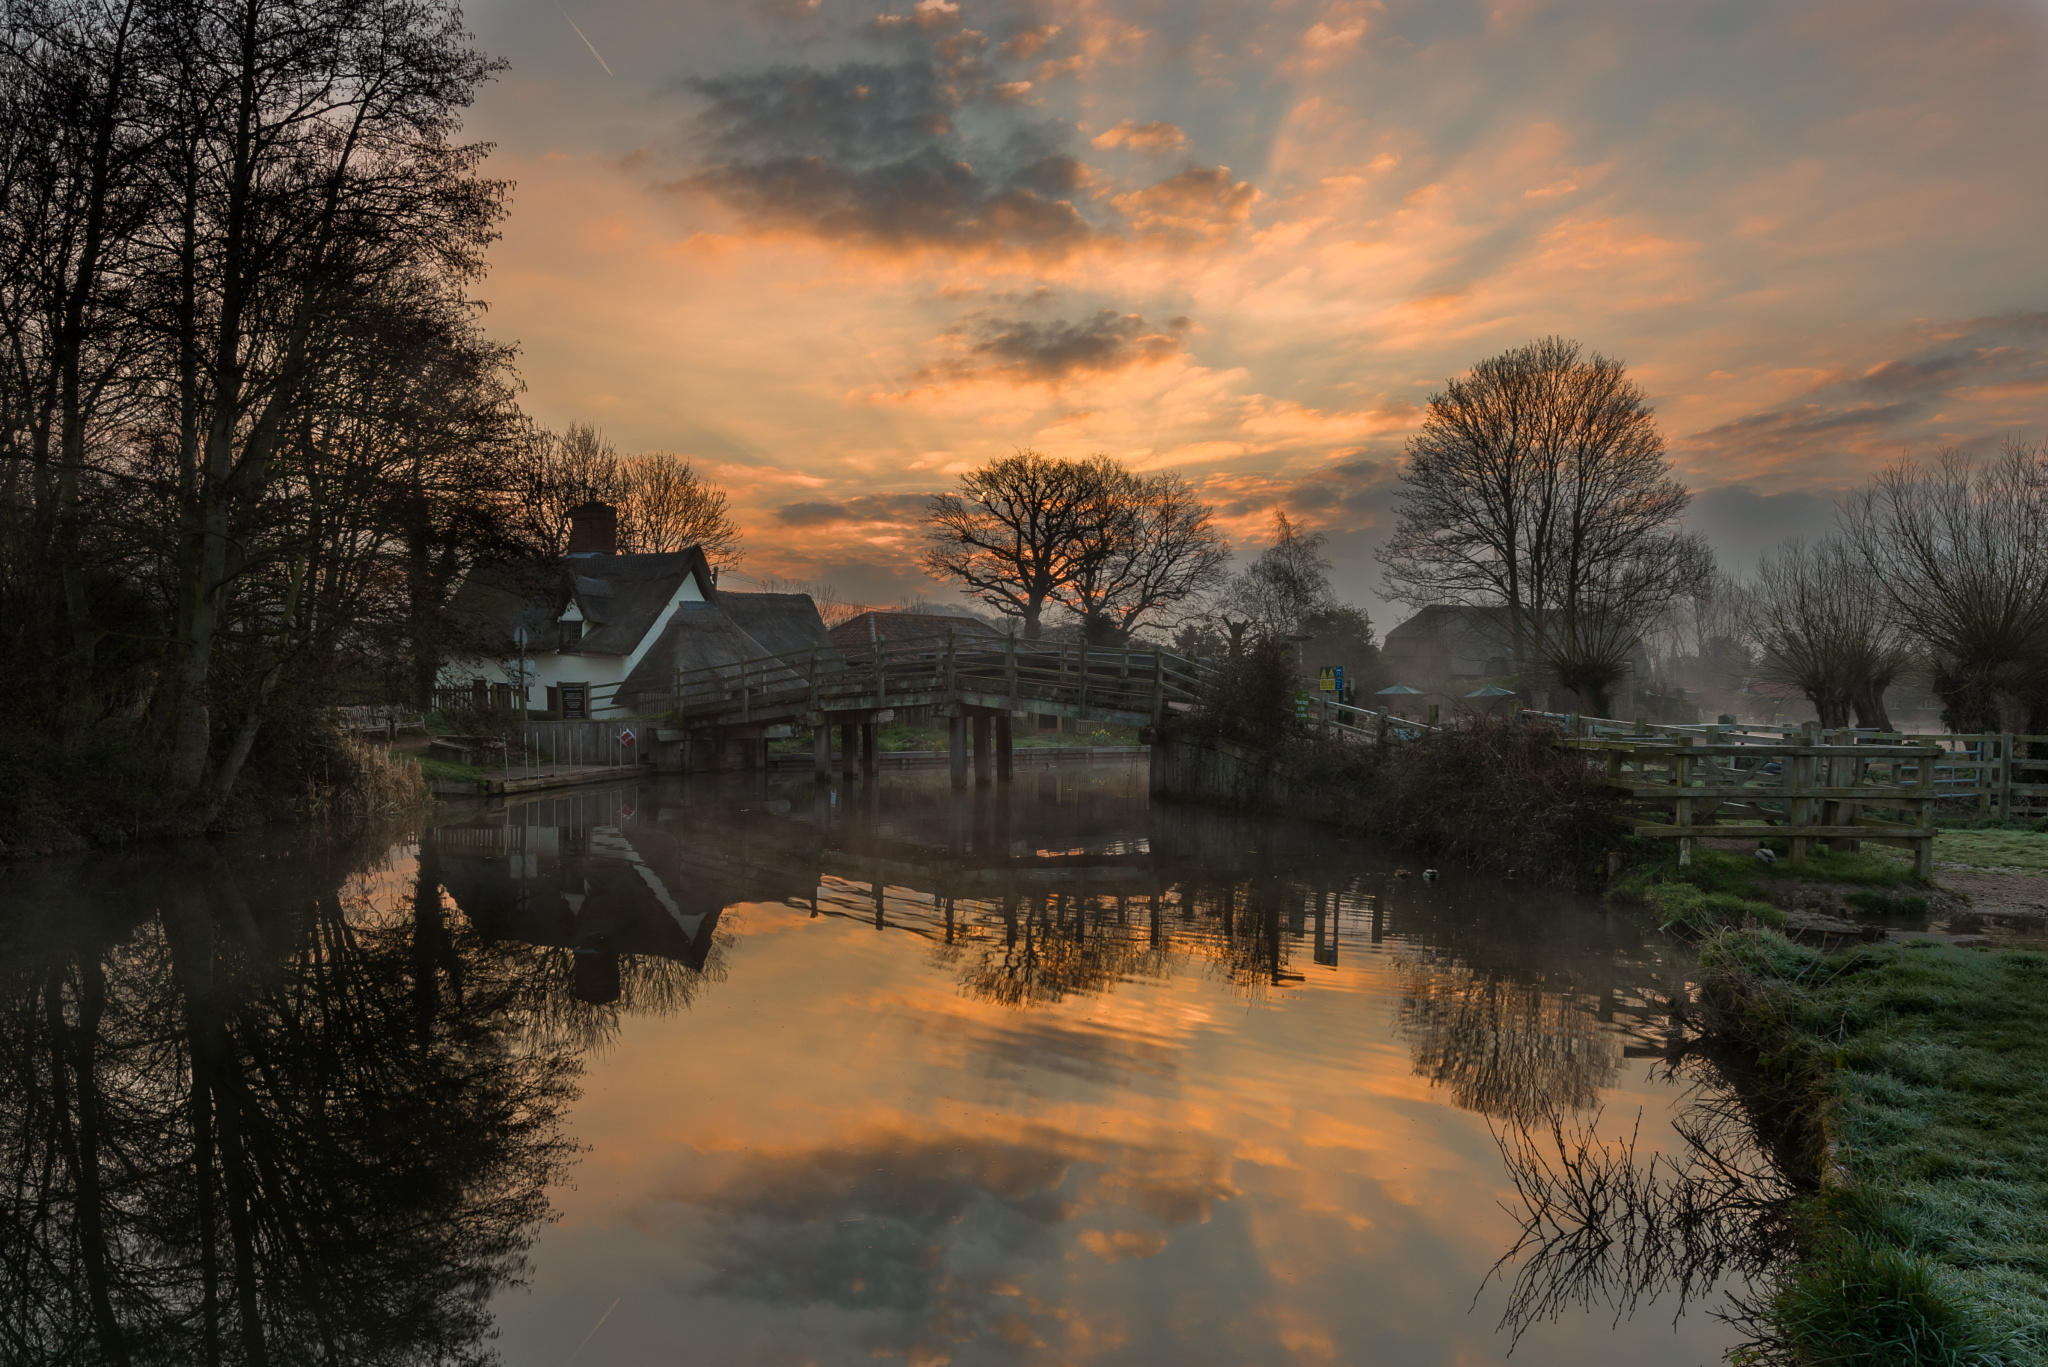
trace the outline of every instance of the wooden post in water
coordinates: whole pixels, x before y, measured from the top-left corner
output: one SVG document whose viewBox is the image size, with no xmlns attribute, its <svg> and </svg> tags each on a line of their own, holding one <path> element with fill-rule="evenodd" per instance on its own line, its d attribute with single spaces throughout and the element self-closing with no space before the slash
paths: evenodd
<svg viewBox="0 0 2048 1367">
<path fill-rule="evenodd" d="M 854 722 L 840 723 L 841 772 L 844 777 L 851 778 L 856 774 L 857 754 L 857 727 Z"/>
<path fill-rule="evenodd" d="M 831 735 L 830 724 L 820 716 L 813 729 L 814 779 L 818 782 L 829 782 L 831 766 Z"/>
<path fill-rule="evenodd" d="M 1012 780 L 1013 772 L 1013 727 L 1011 714 L 1006 710 L 995 717 L 995 776 L 998 781 L 1006 783 Z"/>
<path fill-rule="evenodd" d="M 951 786 L 957 789 L 967 787 L 966 718 L 957 711 L 948 718 L 949 766 Z"/>
<path fill-rule="evenodd" d="M 973 762 L 975 785 L 982 786 L 992 781 L 991 730 L 991 717 L 985 712 L 976 712 L 972 718 Z"/>
<path fill-rule="evenodd" d="M 861 766 L 863 774 L 872 778 L 877 773 L 879 744 L 878 739 L 879 723 L 871 720 L 861 724 L 860 729 L 861 753 Z"/>
</svg>

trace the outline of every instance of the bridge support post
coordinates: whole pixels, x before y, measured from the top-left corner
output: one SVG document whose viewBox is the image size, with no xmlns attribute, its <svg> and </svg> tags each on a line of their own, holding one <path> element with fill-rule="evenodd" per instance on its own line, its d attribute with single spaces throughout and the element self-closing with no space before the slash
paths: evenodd
<svg viewBox="0 0 2048 1367">
<path fill-rule="evenodd" d="M 848 778 L 852 778 L 856 772 L 856 735 L 857 727 L 855 723 L 848 722 L 840 724 L 841 773 Z"/>
<path fill-rule="evenodd" d="M 966 720 L 964 716 L 956 713 L 948 718 L 949 764 L 951 784 L 954 788 L 965 788 L 967 781 Z"/>
<path fill-rule="evenodd" d="M 830 777 L 831 761 L 831 737 L 829 724 L 821 720 L 813 727 L 814 777 L 817 782 L 828 782 Z"/>
<path fill-rule="evenodd" d="M 861 768 L 864 775 L 871 778 L 876 775 L 878 764 L 878 739 L 879 723 L 871 720 L 860 725 Z"/>
<path fill-rule="evenodd" d="M 985 785 L 992 781 L 991 748 L 991 718 L 986 712 L 978 712 L 972 717 L 974 779 L 977 786 Z"/>
<path fill-rule="evenodd" d="M 1013 778 L 1013 725 L 1011 716 L 1008 712 L 998 713 L 995 719 L 995 777 L 1000 782 L 1008 783 Z"/>
</svg>

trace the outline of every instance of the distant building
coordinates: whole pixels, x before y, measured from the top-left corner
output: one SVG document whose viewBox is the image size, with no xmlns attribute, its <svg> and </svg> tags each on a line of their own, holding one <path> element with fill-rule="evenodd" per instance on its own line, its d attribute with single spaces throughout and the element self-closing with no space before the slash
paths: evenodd
<svg viewBox="0 0 2048 1367">
<path fill-rule="evenodd" d="M 1381 648 L 1381 671 L 1391 680 L 1417 685 L 1463 679 L 1494 678 L 1516 674 L 1516 663 L 1506 611 L 1502 608 L 1431 604 L 1387 632 Z"/>
<path fill-rule="evenodd" d="M 460 644 L 440 673 L 442 689 L 464 689 L 499 706 L 525 705 L 571 719 L 655 712 L 667 708 L 676 672 L 778 656 L 794 662 L 838 654 L 810 597 L 801 594 L 739 593 L 717 589 L 715 576 L 699 547 L 661 554 L 617 554 L 616 514 L 608 505 L 593 503 L 573 509 L 569 554 L 560 562 L 535 560 L 480 566 L 466 577 L 450 606 Z"/>
</svg>

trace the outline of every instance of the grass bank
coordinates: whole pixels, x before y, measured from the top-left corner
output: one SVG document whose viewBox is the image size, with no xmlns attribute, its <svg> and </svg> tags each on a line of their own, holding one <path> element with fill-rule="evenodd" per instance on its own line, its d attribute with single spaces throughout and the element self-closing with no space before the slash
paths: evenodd
<svg viewBox="0 0 2048 1367">
<path fill-rule="evenodd" d="M 1838 892 L 1845 909 L 1883 915 L 1926 909 L 1926 887 L 1914 877 L 1910 863 L 1888 857 L 1888 852 L 1814 850 L 1800 867 L 1782 859 L 1766 864 L 1751 854 L 1709 849 L 1696 850 L 1691 865 L 1679 867 L 1668 848 L 1643 851 L 1640 861 L 1626 865 L 1608 884 L 1607 898 L 1612 903 L 1643 908 L 1661 929 L 1698 939 L 1736 927 L 1782 928 L 1787 922 L 1786 908 L 1810 888 L 1824 887 Z"/>
<path fill-rule="evenodd" d="M 2048 954 L 2018 951 L 1992 953 L 1931 943 L 1867 945 L 1825 956 L 1760 929 L 1721 931 L 1702 945 L 1703 988 L 1718 1033 L 1755 1062 L 1759 1109 L 1799 1140 L 1812 1183 L 1798 1216 L 1798 1263 L 1779 1284 L 1766 1312 L 1785 1361 L 1814 1364 L 2039 1364 L 2048 1361 Z"/>
</svg>

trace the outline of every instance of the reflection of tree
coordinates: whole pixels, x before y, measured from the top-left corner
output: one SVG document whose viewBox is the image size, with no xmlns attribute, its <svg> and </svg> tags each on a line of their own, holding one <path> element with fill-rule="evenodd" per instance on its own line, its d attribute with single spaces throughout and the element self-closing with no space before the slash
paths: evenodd
<svg viewBox="0 0 2048 1367">
<path fill-rule="evenodd" d="M 730 937 L 721 932 L 714 940 L 702 970 L 657 954 L 612 954 L 608 971 L 616 974 L 615 997 L 594 1002 L 579 994 L 578 951 L 554 946 L 526 946 L 503 941 L 497 949 L 519 965 L 516 993 L 518 1008 L 534 1040 L 546 1046 L 568 1048 L 580 1053 L 608 1047 L 617 1037 L 626 1015 L 665 1015 L 687 1010 L 705 982 L 722 982 L 726 975 L 723 951 Z"/>
<path fill-rule="evenodd" d="M 1783 1264 L 1793 1246 L 1790 1217 L 1795 1188 L 1758 1145 L 1748 1113 L 1731 1087 L 1696 1057 L 1682 1065 L 1700 1068 L 1674 1125 L 1683 1147 L 1675 1154 L 1640 1152 L 1640 1122 L 1625 1136 L 1600 1136 L 1598 1112 L 1579 1124 L 1554 1111 L 1516 1118 L 1494 1132 L 1518 1200 L 1507 1209 L 1519 1222 L 1519 1237 L 1488 1274 L 1488 1281 L 1515 1268 L 1501 1325 L 1517 1339 L 1534 1324 L 1601 1306 L 1623 1319 L 1646 1303 L 1674 1297 L 1679 1311 L 1733 1279 L 1731 1318 L 1755 1335 L 1760 1329 L 1755 1289 Z M 1764 1342 L 1752 1342 L 1738 1360 L 1763 1360 Z"/>
<path fill-rule="evenodd" d="M 1410 961 L 1405 967 L 1398 1027 L 1410 1042 L 1416 1073 L 1448 1088 L 1456 1105 L 1487 1115 L 1522 1120 L 1554 1110 L 1577 1111 L 1591 1105 L 1618 1070 L 1618 1053 L 1597 1019 L 1571 996 L 1498 973 L 1480 973 L 1462 964 Z"/>
<path fill-rule="evenodd" d="M 1011 898 L 1002 904 L 1000 928 L 976 926 L 959 980 L 969 995 L 1007 1007 L 1054 1003 L 1073 993 L 1102 991 L 1120 979 L 1143 974 L 1155 976 L 1164 970 L 1164 956 L 1152 947 L 1149 937 L 1130 924 L 1127 903 L 1120 897 L 1111 908 L 1086 893 L 1053 893 L 1019 902 Z"/>
<path fill-rule="evenodd" d="M 64 925 L 59 912 L 0 952 L 0 1160 L 8 1174 L 0 1233 L 0 1356 L 10 1363 L 485 1361 L 490 1292 L 516 1275 L 545 1204 L 545 1185 L 570 1152 L 556 1125 L 573 1076 L 566 1054 L 530 1048 L 513 1013 L 521 986 L 513 963 L 484 951 L 441 915 L 438 895 L 381 908 L 345 891 L 345 872 L 305 860 L 279 864 L 314 885 L 246 889 L 213 859 L 155 874 L 171 890 L 125 932 L 105 922 Z"/>
</svg>

